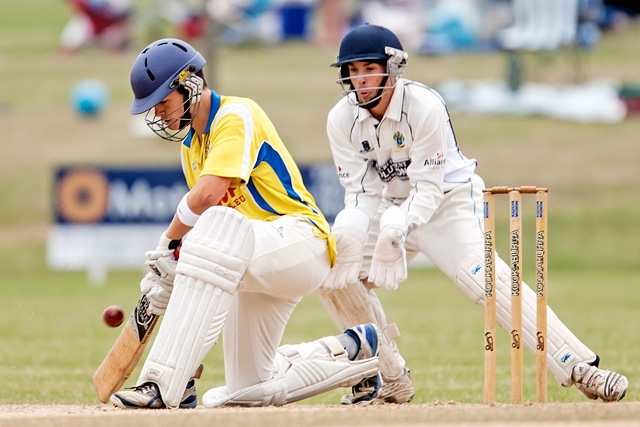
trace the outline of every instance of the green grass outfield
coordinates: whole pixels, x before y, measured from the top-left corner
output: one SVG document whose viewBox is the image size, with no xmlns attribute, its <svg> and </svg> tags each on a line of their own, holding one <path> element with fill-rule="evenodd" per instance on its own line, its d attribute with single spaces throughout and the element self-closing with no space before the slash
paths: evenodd
<svg viewBox="0 0 640 427">
<path fill-rule="evenodd" d="M 101 323 L 102 308 L 116 303 L 130 310 L 137 299 L 141 271 L 111 273 L 103 287 L 91 287 L 83 271 L 51 272 L 45 265 L 45 237 L 51 222 L 51 176 L 54 166 L 65 163 L 148 164 L 178 164 L 178 147 L 163 141 L 135 138 L 128 132 L 129 68 L 141 45 L 122 55 L 92 50 L 68 58 L 55 52 L 57 39 L 67 17 L 66 3 L 54 0 L 33 0 L 5 4 L 0 19 L 0 151 L 0 234 L 3 238 L 0 260 L 0 403 L 44 403 L 97 404 L 90 378 L 119 332 Z M 451 113 L 462 150 L 479 161 L 479 171 L 488 185 L 535 185 L 549 187 L 550 305 L 574 333 L 602 357 L 602 366 L 626 374 L 631 382 L 625 401 L 640 399 L 640 309 L 640 251 L 638 225 L 640 221 L 640 120 L 633 116 L 620 125 L 566 123 L 543 118 L 504 118 L 467 116 Z M 396 292 L 380 291 L 390 321 L 396 321 L 403 335 L 398 342 L 412 372 L 417 394 L 414 403 L 448 402 L 481 403 L 483 382 L 483 312 L 462 296 L 437 270 L 412 270 L 409 279 Z M 341 94 L 331 64 L 337 49 L 315 48 L 310 44 L 289 43 L 274 47 L 221 48 L 210 62 L 218 92 L 254 97 L 272 117 L 295 157 L 301 162 L 330 159 L 324 131 L 326 114 Z M 448 78 L 502 78 L 504 60 L 498 55 L 468 55 L 440 58 L 412 56 L 405 76 L 434 85 Z M 640 29 L 634 26 L 623 32 L 609 35 L 584 59 L 589 78 L 612 78 L 628 82 L 636 78 L 640 63 L 636 42 Z M 88 77 L 102 79 L 111 89 L 112 102 L 104 115 L 93 121 L 80 120 L 68 107 L 67 96 L 74 83 Z M 285 334 L 285 343 L 306 341 L 337 332 L 313 294 L 299 305 Z M 555 56 L 545 59 L 529 58 L 535 78 L 551 81 L 569 81 L 569 59 Z M 509 401 L 509 358 L 507 334 L 499 331 L 498 401 Z M 205 362 L 205 373 L 198 386 L 200 393 L 222 382 L 221 348 L 215 347 Z M 582 402 L 586 400 L 575 388 L 561 388 L 549 375 L 549 400 L 555 402 Z M 532 354 L 525 354 L 525 399 L 533 401 L 535 373 Z M 337 403 L 342 390 L 308 400 L 303 403 Z M 506 215 L 499 214 L 503 234 Z"/>
</svg>

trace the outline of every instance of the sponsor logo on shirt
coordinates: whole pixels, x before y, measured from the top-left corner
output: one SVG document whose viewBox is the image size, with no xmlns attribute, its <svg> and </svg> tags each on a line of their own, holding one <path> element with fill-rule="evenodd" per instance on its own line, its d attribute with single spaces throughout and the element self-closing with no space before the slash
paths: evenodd
<svg viewBox="0 0 640 427">
<path fill-rule="evenodd" d="M 236 187 L 228 187 L 227 191 L 218 204 L 219 205 L 235 208 L 246 200 L 245 196 L 242 194 L 239 195 L 235 192 L 239 189 Z"/>
<path fill-rule="evenodd" d="M 393 179 L 397 177 L 401 180 L 408 180 L 407 171 L 408 166 L 411 164 L 411 159 L 407 159 L 399 162 L 395 162 L 391 159 L 390 159 L 382 165 L 374 164 L 382 181 L 388 183 Z"/>
<path fill-rule="evenodd" d="M 437 153 L 435 158 L 430 158 L 425 160 L 424 165 L 425 166 L 427 166 L 435 168 L 443 167 L 445 165 L 446 161 L 443 154 L 441 153 Z"/>
<path fill-rule="evenodd" d="M 350 177 L 350 176 L 349 172 L 343 171 L 343 169 L 339 166 L 338 165 L 337 170 L 339 179 L 345 179 Z"/>
<path fill-rule="evenodd" d="M 393 138 L 397 146 L 397 147 L 401 147 L 405 144 L 404 143 L 405 138 L 403 134 L 398 131 L 393 135 Z"/>
</svg>

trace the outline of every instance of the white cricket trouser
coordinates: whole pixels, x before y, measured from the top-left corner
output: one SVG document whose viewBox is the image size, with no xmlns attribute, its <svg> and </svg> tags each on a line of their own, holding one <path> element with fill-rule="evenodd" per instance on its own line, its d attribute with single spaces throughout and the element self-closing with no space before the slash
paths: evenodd
<svg viewBox="0 0 640 427">
<path fill-rule="evenodd" d="M 295 307 L 304 295 L 314 292 L 323 283 L 330 269 L 327 241 L 314 235 L 314 227 L 303 218 L 286 216 L 271 222 L 251 221 L 256 241 L 253 257 L 245 274 L 241 281 L 228 315 L 222 332 L 226 385 L 230 393 L 272 378 L 274 370 L 274 359 L 286 325 Z"/>
</svg>

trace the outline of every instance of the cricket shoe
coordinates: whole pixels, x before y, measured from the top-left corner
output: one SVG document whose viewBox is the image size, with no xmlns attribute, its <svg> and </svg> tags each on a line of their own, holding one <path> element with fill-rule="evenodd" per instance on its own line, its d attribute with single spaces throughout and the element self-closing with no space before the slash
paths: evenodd
<svg viewBox="0 0 640 427">
<path fill-rule="evenodd" d="M 377 357 L 379 352 L 379 332 L 376 326 L 370 322 L 347 329 L 344 333 L 348 335 L 354 339 L 358 345 L 359 349 L 353 360 L 361 360 L 373 357 Z M 352 388 L 360 387 L 362 395 L 369 399 L 376 398 L 383 383 L 379 372 L 375 376 L 364 379 Z"/>
<path fill-rule="evenodd" d="M 345 405 L 357 404 L 360 405 L 378 405 L 387 403 L 400 404 L 409 402 L 415 397 L 415 391 L 410 376 L 410 370 L 405 368 L 404 374 L 395 380 L 383 380 L 381 386 L 378 385 L 376 390 L 376 381 L 380 381 L 379 376 L 365 379 L 352 388 L 352 393 L 342 397 L 341 403 Z"/>
<path fill-rule="evenodd" d="M 355 340 L 359 348 L 359 350 L 353 360 L 362 360 L 378 356 L 379 348 L 379 333 L 377 327 L 371 323 L 367 323 L 347 329 L 344 333 L 348 335 Z"/>
<path fill-rule="evenodd" d="M 600 398 L 604 401 L 617 401 L 622 400 L 626 393 L 628 386 L 628 381 L 626 377 L 613 371 L 603 370 L 598 368 L 599 358 L 592 364 L 581 362 L 575 365 L 572 371 L 572 379 L 577 389 L 583 393 L 590 399 L 595 400 Z"/>
<path fill-rule="evenodd" d="M 157 385 L 148 381 L 147 383 L 113 394 L 110 399 L 113 405 L 125 409 L 161 409 L 166 407 L 161 397 Z M 179 406 L 181 408 L 195 408 L 197 405 L 197 397 L 195 384 L 195 380 L 191 379 L 188 383 Z"/>
</svg>

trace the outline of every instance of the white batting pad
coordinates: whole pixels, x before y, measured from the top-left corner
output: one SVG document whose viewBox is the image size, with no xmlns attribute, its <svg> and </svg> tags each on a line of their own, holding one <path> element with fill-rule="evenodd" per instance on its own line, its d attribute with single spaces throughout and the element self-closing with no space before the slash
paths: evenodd
<svg viewBox="0 0 640 427">
<path fill-rule="evenodd" d="M 235 292 L 252 256 L 254 244 L 254 237 L 250 222 L 242 215 L 229 208 L 213 207 L 204 212 L 182 245 L 173 291 L 163 320 L 137 384 L 152 381 L 158 385 L 165 405 L 171 408 L 178 407 L 188 381 L 194 374 L 205 356 L 217 341 L 225 320 Z"/>
<path fill-rule="evenodd" d="M 548 368 L 563 386 L 568 386 L 572 385 L 571 375 L 573 367 L 578 361 L 592 362 L 597 356 L 587 347 L 565 326 L 551 309 L 547 306 L 547 352 Z M 456 284 L 460 290 L 477 304 L 484 307 L 484 252 L 478 252 L 469 256 L 461 263 L 456 276 Z M 510 267 L 496 255 L 496 318 L 499 325 L 507 330 L 511 329 L 511 294 Z M 535 352 L 536 346 L 536 294 L 524 281 L 521 286 L 523 321 L 523 344 L 529 349 Z"/>
<path fill-rule="evenodd" d="M 249 220 L 243 215 L 230 208 L 215 206 L 204 212 L 181 246 L 180 259 L 176 268 L 176 272 L 214 284 L 229 292 L 234 292 L 252 257 L 255 244 L 255 237 Z"/>
<path fill-rule="evenodd" d="M 328 291 L 319 291 L 318 296 L 332 319 L 341 332 L 356 325 L 368 323 L 375 323 L 383 332 L 380 337 L 379 362 L 381 374 L 384 380 L 390 381 L 398 378 L 404 374 L 405 362 L 401 356 L 394 341 L 400 334 L 396 324 L 387 325 L 383 309 L 374 291 L 367 290 L 363 283 L 359 282 L 345 288 Z"/>
<path fill-rule="evenodd" d="M 265 382 L 230 393 L 225 387 L 214 388 L 205 393 L 202 400 L 205 407 L 234 406 L 279 406 L 294 402 L 332 390 L 339 387 L 351 387 L 364 379 L 375 375 L 378 371 L 378 359 L 375 357 L 358 361 L 349 361 L 346 351 L 336 337 L 326 337 L 313 342 L 296 345 L 286 345 L 279 348 L 275 361 L 277 369 L 276 377 Z"/>
</svg>

